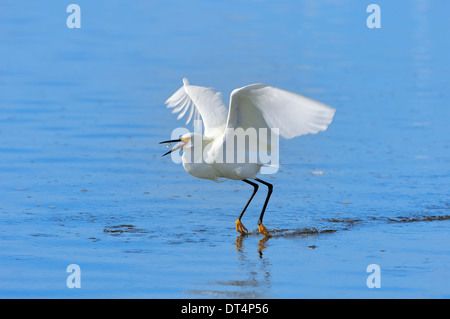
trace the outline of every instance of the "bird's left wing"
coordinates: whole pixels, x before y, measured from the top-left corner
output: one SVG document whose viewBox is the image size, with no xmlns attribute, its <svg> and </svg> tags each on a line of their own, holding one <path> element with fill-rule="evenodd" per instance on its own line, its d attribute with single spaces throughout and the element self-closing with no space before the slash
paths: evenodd
<svg viewBox="0 0 450 319">
<path fill-rule="evenodd" d="M 322 103 L 301 95 L 263 84 L 254 84 L 232 91 L 230 99 L 230 108 L 227 127 L 232 128 L 240 128 L 246 129 L 252 127 L 256 129 L 263 128 L 271 129 L 275 128 L 279 129 L 279 135 L 288 139 L 306 134 L 314 134 L 327 129 L 328 125 L 332 122 L 335 111 L 336 110 Z"/>
<path fill-rule="evenodd" d="M 174 108 L 172 113 L 179 113 L 177 119 L 181 118 L 189 111 L 186 122 L 187 125 L 193 118 L 203 120 L 204 130 L 205 128 L 204 135 L 210 137 L 214 137 L 223 132 L 227 121 L 228 114 L 228 110 L 223 101 L 221 92 L 215 92 L 212 88 L 190 85 L 188 80 L 184 77 L 183 82 L 184 85 L 165 102 L 168 108 Z"/>
</svg>

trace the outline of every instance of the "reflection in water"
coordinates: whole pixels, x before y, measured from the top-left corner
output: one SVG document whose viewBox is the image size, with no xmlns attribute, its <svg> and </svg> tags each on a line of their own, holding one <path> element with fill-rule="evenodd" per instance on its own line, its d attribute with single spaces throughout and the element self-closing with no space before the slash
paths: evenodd
<svg viewBox="0 0 450 319">
<path fill-rule="evenodd" d="M 267 247 L 265 244 L 271 237 L 266 236 L 262 238 L 264 239 L 259 240 L 258 245 L 258 251 L 260 255 L 260 258 L 262 258 L 262 254 L 263 250 Z M 242 251 L 243 243 L 244 238 L 248 236 L 246 235 L 241 234 L 236 237 L 236 250 L 238 251 Z"/>
<path fill-rule="evenodd" d="M 271 264 L 268 258 L 263 255 L 263 250 L 267 247 L 266 243 L 271 237 L 265 237 L 258 242 L 258 249 L 254 250 L 254 245 L 246 245 L 244 241 L 250 237 L 247 235 L 240 235 L 236 237 L 236 246 L 237 258 L 239 262 L 237 270 L 232 279 L 224 281 L 223 280 L 206 283 L 216 287 L 213 289 L 195 290 L 191 290 L 186 293 L 197 295 L 205 295 L 222 298 L 269 298 L 268 293 L 271 287 Z"/>
<path fill-rule="evenodd" d="M 269 237 L 265 237 L 258 242 L 258 247 L 256 252 L 253 245 L 246 246 L 245 241 L 248 237 L 247 235 L 240 235 L 236 237 L 236 247 L 237 257 L 239 261 L 239 269 L 247 279 L 239 281 L 230 281 L 217 283 L 223 285 L 235 285 L 241 289 L 245 289 L 245 291 L 240 291 L 237 293 L 243 297 L 252 298 L 256 298 L 269 297 L 266 295 L 269 288 L 271 288 L 271 264 L 268 258 L 263 256 L 263 251 L 266 247 L 265 243 L 271 238 Z M 254 258 L 257 252 L 259 258 Z"/>
<path fill-rule="evenodd" d="M 214 289 L 209 289 L 191 290 L 187 292 L 188 294 L 199 295 L 205 295 L 220 298 L 270 298 L 272 283 L 272 273 L 271 275 L 272 264 L 269 256 L 264 254 L 264 250 L 268 247 L 271 239 L 282 238 L 302 238 L 308 236 L 335 232 L 337 230 L 331 229 L 320 230 L 313 228 L 300 228 L 296 229 L 274 229 L 270 230 L 272 237 L 264 237 L 259 240 L 256 247 L 253 239 L 260 234 L 255 232 L 244 235 L 238 235 L 235 240 L 235 246 L 238 262 L 237 270 L 229 280 L 222 280 L 206 283 L 206 285 L 214 286 Z"/>
<path fill-rule="evenodd" d="M 196 295 L 205 295 L 220 298 L 271 298 L 272 276 L 272 264 L 270 261 L 270 257 L 264 254 L 264 250 L 269 246 L 270 241 L 279 238 L 291 239 L 330 234 L 340 231 L 346 231 L 352 228 L 365 223 L 373 225 L 374 222 L 387 223 L 406 223 L 439 221 L 450 220 L 450 215 L 430 215 L 425 215 L 404 216 L 390 217 L 371 217 L 354 219 L 348 218 L 332 218 L 327 220 L 327 222 L 333 224 L 333 228 L 328 226 L 322 229 L 310 228 L 282 229 L 270 229 L 272 237 L 265 237 L 259 240 L 255 250 L 255 243 L 250 239 L 260 235 L 256 232 L 237 236 L 235 240 L 235 248 L 237 255 L 238 262 L 237 270 L 229 280 L 220 280 L 206 283 L 205 285 L 214 286 L 214 289 L 189 290 L 185 293 Z M 430 209 L 448 209 L 448 203 L 445 207 L 430 207 Z M 314 249 L 318 247 L 312 244 L 309 248 Z M 246 245 L 246 241 L 251 241 L 247 244 Z"/>
</svg>

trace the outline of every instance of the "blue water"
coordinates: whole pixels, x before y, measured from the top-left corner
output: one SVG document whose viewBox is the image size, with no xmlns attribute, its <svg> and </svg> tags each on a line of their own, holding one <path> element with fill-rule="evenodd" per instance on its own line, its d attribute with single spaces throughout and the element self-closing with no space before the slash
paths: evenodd
<svg viewBox="0 0 450 319">
<path fill-rule="evenodd" d="M 9 298 L 343 298 L 449 298 L 450 155 L 449 38 L 449 1 L 377 1 L 381 9 L 381 29 L 369 29 L 366 24 L 368 3 L 351 1 L 178 1 L 172 5 L 164 1 L 76 1 L 81 9 L 81 29 L 69 29 L 66 25 L 68 1 L 2 1 L 0 9 L 0 297 Z M 281 141 L 279 173 L 261 177 L 275 185 L 265 218 L 265 224 L 274 237 L 264 242 L 255 225 L 265 196 L 262 187 L 242 220 L 251 232 L 247 237 L 238 237 L 233 224 L 252 191 L 245 183 L 230 181 L 220 184 L 191 177 L 181 167 L 160 156 L 167 150 L 157 143 L 169 139 L 173 129 L 184 125 L 164 107 L 164 101 L 180 87 L 185 76 L 194 84 L 211 86 L 222 92 L 227 103 L 231 90 L 251 83 L 262 82 L 314 98 L 337 108 L 334 122 L 325 133 Z M 81 269 L 81 289 L 66 287 L 68 264 L 78 264 Z M 381 288 L 368 289 L 366 267 L 377 263 L 381 270 Z"/>
</svg>

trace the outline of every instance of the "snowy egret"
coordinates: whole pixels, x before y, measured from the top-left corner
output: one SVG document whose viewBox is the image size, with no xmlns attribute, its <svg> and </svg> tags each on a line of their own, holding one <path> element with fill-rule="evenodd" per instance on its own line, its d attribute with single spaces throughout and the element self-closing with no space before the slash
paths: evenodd
<svg viewBox="0 0 450 319">
<path fill-rule="evenodd" d="M 258 190 L 259 185 L 248 179 L 252 179 L 268 187 L 268 192 L 257 223 L 259 232 L 267 237 L 271 235 L 263 224 L 263 219 L 266 208 L 273 190 L 273 185 L 256 177 L 265 163 L 258 161 L 251 161 L 247 158 L 243 161 L 236 161 L 236 155 L 227 157 L 231 147 L 231 152 L 243 150 L 247 155 L 253 149 L 248 145 L 234 145 L 235 135 L 231 134 L 229 130 L 235 130 L 264 129 L 277 132 L 276 137 L 281 136 L 288 139 L 306 134 L 314 134 L 327 129 L 328 125 L 332 122 L 336 110 L 324 104 L 301 95 L 263 84 L 254 84 L 236 89 L 231 93 L 228 109 L 222 100 L 222 95 L 212 88 L 190 85 L 188 80 L 184 77 L 182 87 L 171 96 L 166 102 L 168 108 L 174 108 L 173 113 L 179 113 L 178 119 L 182 118 L 189 110 L 186 125 L 194 118 L 201 119 L 204 129 L 204 135 L 197 132 L 184 134 L 178 139 L 166 141 L 159 143 L 181 143 L 162 156 L 167 155 L 177 150 L 183 150 L 182 160 L 184 169 L 194 177 L 216 181 L 220 178 L 239 180 L 253 186 L 253 193 L 235 222 L 237 231 L 243 235 L 248 232 L 241 220 L 247 208 Z M 252 139 L 249 135 L 249 144 L 264 145 L 270 150 L 273 141 L 267 141 L 261 132 L 255 130 Z M 228 150 L 226 161 L 224 149 Z"/>
</svg>

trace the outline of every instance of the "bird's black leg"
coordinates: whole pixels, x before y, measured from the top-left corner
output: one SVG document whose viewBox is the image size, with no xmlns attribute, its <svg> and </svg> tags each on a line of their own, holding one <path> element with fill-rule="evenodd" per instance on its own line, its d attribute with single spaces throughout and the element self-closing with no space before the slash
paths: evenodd
<svg viewBox="0 0 450 319">
<path fill-rule="evenodd" d="M 248 180 L 244 179 L 243 181 L 253 186 L 254 188 L 254 190 L 251 196 L 246 205 L 239 216 L 239 217 L 236 221 L 236 230 L 242 234 L 248 232 L 244 225 L 242 224 L 241 219 L 243 216 L 246 210 L 256 193 L 259 187 L 259 185 Z"/>
<path fill-rule="evenodd" d="M 251 196 L 243 210 L 240 215 L 238 219 L 240 220 L 243 216 L 247 208 L 258 190 L 259 186 L 259 185 L 248 180 L 244 179 L 243 181 L 253 186 L 254 188 L 254 190 Z"/>
<path fill-rule="evenodd" d="M 258 227 L 260 232 L 266 236 L 270 236 L 270 235 L 265 227 L 262 223 L 264 214 L 271 195 L 273 190 L 273 185 L 260 179 L 256 178 L 255 179 L 255 180 L 267 186 L 268 188 L 268 193 L 262 210 L 258 221 Z"/>
</svg>

